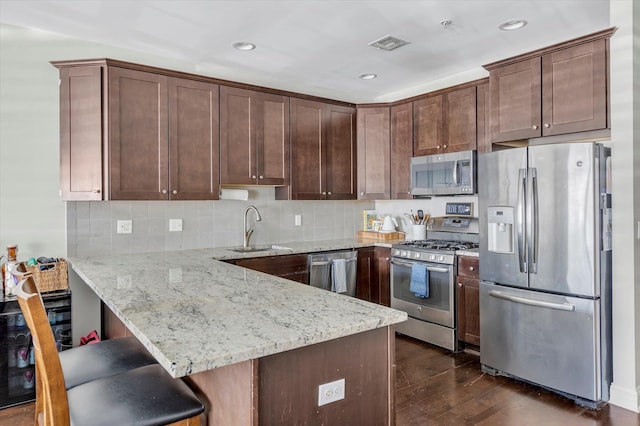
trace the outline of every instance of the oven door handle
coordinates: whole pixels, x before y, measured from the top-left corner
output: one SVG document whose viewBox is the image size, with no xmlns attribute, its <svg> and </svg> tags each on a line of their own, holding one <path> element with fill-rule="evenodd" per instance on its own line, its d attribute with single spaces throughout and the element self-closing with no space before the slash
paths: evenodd
<svg viewBox="0 0 640 426">
<path fill-rule="evenodd" d="M 443 267 L 427 267 L 427 270 L 431 272 L 438 272 L 447 273 L 449 272 L 449 268 Z M 392 260 L 391 263 L 395 265 L 408 267 L 412 267 L 414 262 L 403 262 L 395 260 Z"/>
</svg>

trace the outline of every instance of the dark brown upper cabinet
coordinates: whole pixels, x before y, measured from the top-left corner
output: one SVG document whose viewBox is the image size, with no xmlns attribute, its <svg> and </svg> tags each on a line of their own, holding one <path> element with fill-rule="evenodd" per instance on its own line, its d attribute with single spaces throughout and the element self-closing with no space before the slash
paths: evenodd
<svg viewBox="0 0 640 426">
<path fill-rule="evenodd" d="M 477 149 L 479 154 L 491 152 L 492 148 L 491 143 L 491 116 L 490 118 L 491 108 L 490 85 L 489 82 L 477 85 Z"/>
<path fill-rule="evenodd" d="M 216 199 L 218 194 L 218 85 L 177 78 L 141 71 L 109 66 L 109 120 L 110 200 L 193 200 Z"/>
<path fill-rule="evenodd" d="M 106 188 L 103 172 L 103 131 L 102 127 L 103 113 L 102 95 L 103 79 L 103 68 L 99 66 L 82 66 L 71 68 L 60 68 L 60 192 L 62 200 L 77 200 L 81 201 L 102 200 Z"/>
<path fill-rule="evenodd" d="M 417 156 L 476 149 L 476 87 L 472 86 L 439 92 L 413 102 L 413 155 Z"/>
<path fill-rule="evenodd" d="M 390 170 L 391 199 L 411 199 L 413 198 L 410 192 L 410 160 L 413 155 L 413 126 L 412 105 L 411 101 L 403 104 L 392 106 L 390 109 L 390 133 L 391 155 L 391 172 Z"/>
<path fill-rule="evenodd" d="M 390 199 L 390 194 L 390 107 L 364 107 L 357 109 L 357 129 L 358 199 Z"/>
<path fill-rule="evenodd" d="M 602 130 L 609 126 L 608 113 L 607 67 L 608 41 L 614 29 L 597 33 L 485 66 L 490 72 L 491 124 L 491 139 L 493 143 L 513 141 L 541 137 Z"/>
<path fill-rule="evenodd" d="M 294 200 L 343 199 L 356 199 L 356 112 L 355 108 L 296 98 L 290 98 L 291 160 L 291 182 L 289 198 Z"/>
<path fill-rule="evenodd" d="M 289 97 L 232 87 L 221 86 L 220 91 L 220 178 L 221 184 L 244 184 L 285 185 L 289 183 L 290 158 L 289 153 Z"/>
<path fill-rule="evenodd" d="M 53 63 L 60 69 L 61 155 L 61 191 L 63 200 L 188 200 L 218 199 L 218 159 L 219 133 L 218 86 L 214 84 L 110 65 L 107 60 Z"/>
</svg>

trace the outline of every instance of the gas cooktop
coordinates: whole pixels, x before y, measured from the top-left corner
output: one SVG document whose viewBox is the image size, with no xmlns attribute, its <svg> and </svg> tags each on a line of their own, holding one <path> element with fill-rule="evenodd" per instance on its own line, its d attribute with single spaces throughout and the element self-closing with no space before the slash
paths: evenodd
<svg viewBox="0 0 640 426">
<path fill-rule="evenodd" d="M 472 242 L 439 240 L 433 239 L 429 239 L 427 240 L 421 240 L 409 241 L 395 245 L 404 248 L 431 250 L 442 250 L 446 251 L 465 250 L 475 249 L 479 247 L 478 243 Z"/>
</svg>

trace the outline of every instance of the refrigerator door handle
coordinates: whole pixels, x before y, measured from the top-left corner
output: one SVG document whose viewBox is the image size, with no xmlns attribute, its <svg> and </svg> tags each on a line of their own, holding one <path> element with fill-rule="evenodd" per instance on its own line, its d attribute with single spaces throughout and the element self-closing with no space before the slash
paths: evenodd
<svg viewBox="0 0 640 426">
<path fill-rule="evenodd" d="M 516 209 L 517 233 L 517 244 L 519 267 L 521 273 L 528 273 L 528 267 L 526 259 L 526 248 L 524 239 L 525 231 L 525 205 L 526 183 L 526 169 L 520 168 L 518 174 L 518 192 Z"/>
<path fill-rule="evenodd" d="M 454 185 L 455 186 L 457 187 L 458 185 L 458 160 L 454 160 L 454 164 L 452 170 L 452 177 Z"/>
<path fill-rule="evenodd" d="M 575 305 L 570 304 L 566 303 L 556 303 L 540 301 L 512 295 L 507 294 L 500 291 L 490 290 L 489 295 L 493 297 L 517 303 L 538 307 L 543 307 L 552 309 L 572 312 L 575 311 Z"/>
<path fill-rule="evenodd" d="M 528 217 L 531 222 L 529 238 L 528 239 L 528 252 L 530 256 L 529 262 L 529 273 L 537 274 L 539 231 L 539 213 L 538 208 L 539 204 L 538 195 L 538 189 L 537 168 L 531 168 L 528 174 L 530 181 L 530 190 L 531 195 L 529 199 L 530 211 Z"/>
</svg>

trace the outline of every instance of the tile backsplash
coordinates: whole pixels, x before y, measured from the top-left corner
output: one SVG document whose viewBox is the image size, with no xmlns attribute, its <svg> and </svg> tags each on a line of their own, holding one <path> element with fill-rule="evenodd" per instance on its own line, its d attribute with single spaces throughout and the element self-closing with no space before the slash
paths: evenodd
<svg viewBox="0 0 640 426">
<path fill-rule="evenodd" d="M 248 221 L 254 229 L 250 244 L 264 244 L 354 237 L 362 227 L 362 210 L 375 208 L 375 201 L 284 201 L 274 200 L 274 189 L 270 187 L 250 187 L 248 201 L 217 200 L 213 201 L 117 201 L 67 202 L 67 256 L 95 256 L 115 254 L 232 246 L 242 245 L 243 212 L 248 205 L 255 205 L 261 213 L 262 221 L 256 223 L 254 212 L 249 213 Z M 117 234 L 117 220 L 132 220 L 132 234 Z M 169 219 L 182 219 L 182 232 L 169 231 Z M 302 221 L 300 226 L 294 226 L 294 215 L 301 215 Z"/>
</svg>

